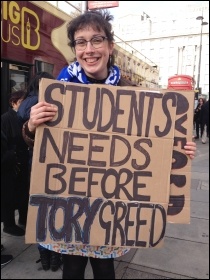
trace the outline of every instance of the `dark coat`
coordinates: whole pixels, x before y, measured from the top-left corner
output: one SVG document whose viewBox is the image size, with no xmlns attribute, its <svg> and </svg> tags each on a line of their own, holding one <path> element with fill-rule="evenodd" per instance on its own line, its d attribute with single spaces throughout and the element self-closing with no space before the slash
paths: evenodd
<svg viewBox="0 0 210 280">
<path fill-rule="evenodd" d="M 200 116 L 201 112 L 201 108 L 204 106 L 202 104 L 201 106 L 199 102 L 194 112 L 194 122 L 202 123 L 201 122 Z"/>
<path fill-rule="evenodd" d="M 1 116 L 1 136 L 2 140 L 1 147 L 1 192 L 4 197 L 3 205 L 7 217 L 7 212 L 11 214 L 11 209 L 27 209 L 28 204 L 29 190 L 29 168 L 28 162 L 29 158 L 28 147 L 25 142 L 22 136 L 22 129 L 17 117 L 17 113 L 10 107 L 8 111 Z M 2 218 L 5 219 L 5 212 Z M 26 210 L 22 212 L 27 212 Z"/>
<path fill-rule="evenodd" d="M 209 101 L 210 100 L 206 101 L 206 103 L 202 106 L 200 114 L 200 120 L 202 125 L 205 125 L 209 126 Z"/>
<path fill-rule="evenodd" d="M 28 158 L 28 148 L 22 136 L 22 126 L 19 121 L 17 115 L 17 113 L 11 108 L 9 108 L 8 112 L 4 113 L 1 117 L 1 128 L 4 133 L 6 136 L 8 144 L 8 149 L 11 150 L 15 151 L 17 158 L 18 163 L 20 164 L 24 164 Z"/>
<path fill-rule="evenodd" d="M 7 211 L 8 207 L 13 207 L 15 202 L 14 197 L 12 194 L 14 193 L 14 182 L 16 178 L 15 170 L 16 162 L 16 157 L 15 152 L 13 149 L 9 149 L 8 144 L 7 138 L 3 131 L 1 129 L 1 222 L 5 221 L 7 217 Z M 9 174 L 9 176 L 6 175 Z"/>
</svg>

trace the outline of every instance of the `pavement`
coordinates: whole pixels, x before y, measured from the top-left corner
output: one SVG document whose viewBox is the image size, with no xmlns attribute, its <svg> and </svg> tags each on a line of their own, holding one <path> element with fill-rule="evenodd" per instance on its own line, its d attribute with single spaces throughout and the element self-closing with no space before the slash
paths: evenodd
<svg viewBox="0 0 210 280">
<path fill-rule="evenodd" d="M 197 142 L 197 147 L 196 158 L 192 161 L 191 188 L 191 224 L 167 224 L 164 244 L 162 248 L 156 249 L 132 249 L 125 256 L 115 259 L 115 263 L 116 279 L 209 279 L 209 138 L 206 144 L 202 144 L 200 139 Z M 1 268 L 1 279 L 62 279 L 62 267 L 56 272 L 42 270 L 41 263 L 35 263 L 40 258 L 36 244 L 25 244 L 24 237 L 14 237 L 4 233 L 1 226 L 1 243 L 5 248 L 2 254 L 12 254 L 14 258 L 10 263 Z M 86 271 L 85 279 L 93 279 L 93 275 L 89 262 Z"/>
</svg>

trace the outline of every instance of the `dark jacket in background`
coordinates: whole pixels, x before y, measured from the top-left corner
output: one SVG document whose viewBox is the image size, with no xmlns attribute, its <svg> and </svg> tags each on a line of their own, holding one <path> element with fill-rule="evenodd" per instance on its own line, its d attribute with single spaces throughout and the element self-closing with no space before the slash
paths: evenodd
<svg viewBox="0 0 210 280">
<path fill-rule="evenodd" d="M 201 108 L 200 117 L 201 123 L 205 124 L 209 124 L 209 99 L 208 102 L 207 100 Z"/>
<path fill-rule="evenodd" d="M 16 157 L 15 152 L 13 149 L 9 149 L 8 144 L 7 138 L 4 132 L 1 129 L 1 222 L 5 221 L 7 217 L 7 212 L 8 206 L 13 208 L 15 201 L 14 196 L 11 195 L 14 193 L 14 185 L 13 183 L 16 178 L 15 170 L 16 162 Z M 9 176 L 6 175 L 9 174 Z"/>
<path fill-rule="evenodd" d="M 200 117 L 201 109 L 203 105 L 201 106 L 199 102 L 198 105 L 197 105 L 195 110 L 194 113 L 194 122 L 196 122 L 200 123 Z"/>
<path fill-rule="evenodd" d="M 26 218 L 28 205 L 29 191 L 29 154 L 28 147 L 24 140 L 22 136 L 22 127 L 18 120 L 17 113 L 10 107 L 8 111 L 1 116 L 1 126 L 3 142 L 1 145 L 2 154 L 1 165 L 1 188 L 5 197 L 4 206 L 6 210 L 6 216 L 12 217 L 12 210 L 14 213 L 14 209 L 17 209 L 22 213 L 21 218 L 24 221 Z"/>
<path fill-rule="evenodd" d="M 30 116 L 31 107 L 37 104 L 38 102 L 38 92 L 36 91 L 31 91 L 27 97 L 21 103 L 18 109 L 17 114 L 20 124 L 22 125 L 27 121 L 29 120 Z M 29 148 L 29 175 L 31 172 L 32 160 L 33 154 L 33 150 Z"/>
<path fill-rule="evenodd" d="M 200 114 L 200 119 L 201 125 L 204 129 L 205 124 L 207 127 L 207 136 L 209 136 L 209 101 L 210 100 L 206 101 L 204 105 L 202 106 Z"/>
</svg>

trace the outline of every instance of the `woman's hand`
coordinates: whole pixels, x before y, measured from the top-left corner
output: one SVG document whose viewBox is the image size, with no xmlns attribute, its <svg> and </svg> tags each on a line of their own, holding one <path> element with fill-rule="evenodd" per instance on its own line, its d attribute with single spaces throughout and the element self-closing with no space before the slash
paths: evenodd
<svg viewBox="0 0 210 280">
<path fill-rule="evenodd" d="M 40 102 L 35 105 L 31 107 L 30 118 L 28 122 L 28 128 L 30 132 L 35 132 L 37 126 L 47 121 L 49 121 L 53 119 L 57 112 L 57 107 L 52 104 L 45 102 Z"/>
<path fill-rule="evenodd" d="M 195 142 L 187 142 L 185 146 L 184 147 L 186 155 L 189 155 L 190 159 L 194 159 L 195 158 L 196 144 Z"/>
</svg>

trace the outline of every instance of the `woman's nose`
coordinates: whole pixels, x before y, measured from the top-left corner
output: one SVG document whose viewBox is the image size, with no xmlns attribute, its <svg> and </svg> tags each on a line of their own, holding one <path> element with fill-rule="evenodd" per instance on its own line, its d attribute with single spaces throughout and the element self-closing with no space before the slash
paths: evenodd
<svg viewBox="0 0 210 280">
<path fill-rule="evenodd" d="M 95 50 L 94 49 L 94 48 L 91 43 L 90 41 L 86 43 L 88 44 L 87 45 L 85 51 L 87 52 Z"/>
</svg>

